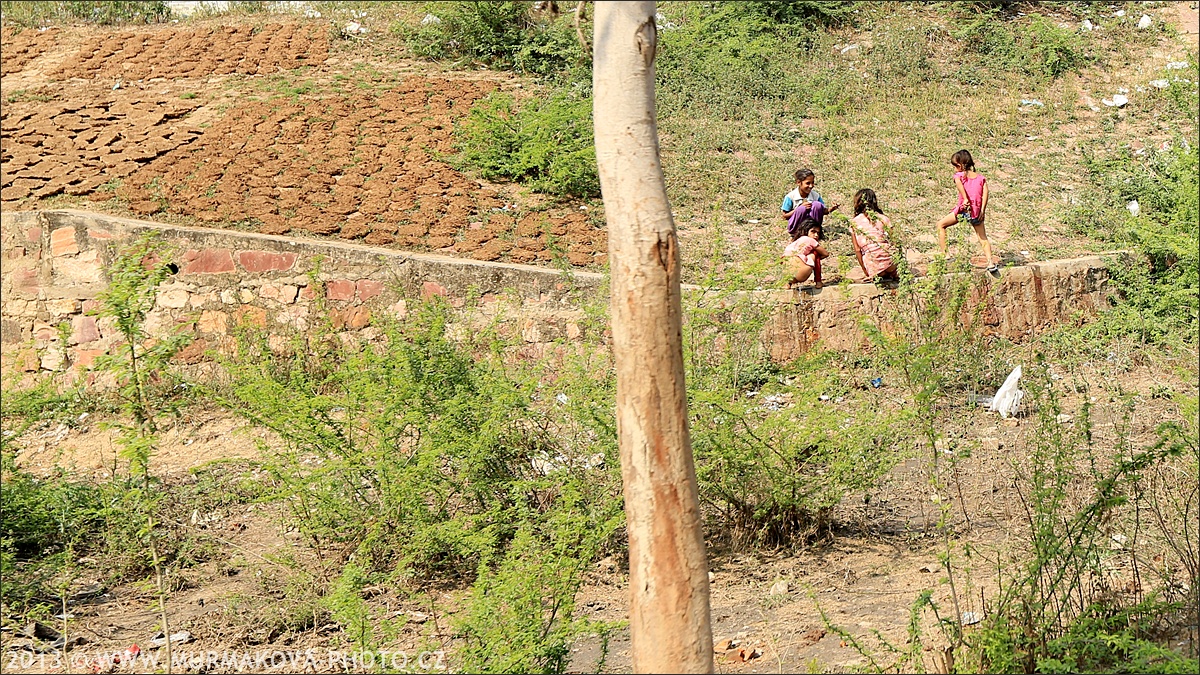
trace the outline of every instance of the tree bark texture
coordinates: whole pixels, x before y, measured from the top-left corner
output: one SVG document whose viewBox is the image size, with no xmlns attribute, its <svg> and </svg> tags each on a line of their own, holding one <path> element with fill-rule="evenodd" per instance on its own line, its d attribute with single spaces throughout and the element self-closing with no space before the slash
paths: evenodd
<svg viewBox="0 0 1200 675">
<path fill-rule="evenodd" d="M 711 672 L 713 668 L 707 564 L 688 423 L 681 336 L 680 267 L 676 234 L 666 195 L 659 154 L 655 116 L 654 63 L 657 39 L 654 2 L 596 2 L 594 14 L 594 117 L 597 160 L 608 227 L 613 343 L 617 380 L 617 420 L 629 540 L 633 671 L 638 672 Z"/>
</svg>

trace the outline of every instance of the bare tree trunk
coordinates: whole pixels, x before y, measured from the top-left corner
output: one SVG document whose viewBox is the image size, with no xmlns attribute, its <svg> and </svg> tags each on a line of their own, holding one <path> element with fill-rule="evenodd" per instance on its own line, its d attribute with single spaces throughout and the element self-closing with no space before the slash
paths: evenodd
<svg viewBox="0 0 1200 675">
<path fill-rule="evenodd" d="M 631 619 L 633 667 L 636 672 L 711 672 L 713 668 L 707 566 L 688 425 L 681 338 L 680 270 L 676 234 L 665 192 L 655 120 L 654 63 L 656 47 L 655 2 L 595 2 L 594 116 L 597 159 L 609 231 L 612 324 L 617 381 L 617 418 L 630 554 Z"/>
</svg>

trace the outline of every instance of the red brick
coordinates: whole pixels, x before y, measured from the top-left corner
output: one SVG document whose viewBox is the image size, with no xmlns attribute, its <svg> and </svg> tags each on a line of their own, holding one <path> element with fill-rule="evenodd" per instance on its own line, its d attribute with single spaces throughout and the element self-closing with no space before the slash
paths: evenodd
<svg viewBox="0 0 1200 675">
<path fill-rule="evenodd" d="M 96 341 L 100 339 L 101 335 L 94 317 L 88 316 L 77 316 L 72 319 L 73 329 L 71 340 L 71 344 L 82 344 Z"/>
<path fill-rule="evenodd" d="M 182 259 L 185 264 L 181 272 L 188 274 L 211 274 L 231 272 L 236 271 L 230 249 L 205 249 L 203 250 L 189 250 L 184 254 Z"/>
<path fill-rule="evenodd" d="M 105 350 L 95 349 L 87 349 L 80 348 L 76 349 L 72 360 L 76 368 L 83 369 L 90 368 L 97 357 L 105 353 Z"/>
<path fill-rule="evenodd" d="M 13 272 L 13 281 L 15 290 L 32 293 L 36 293 L 40 286 L 40 281 L 37 269 L 21 269 Z"/>
<path fill-rule="evenodd" d="M 433 296 L 447 296 L 447 291 L 445 287 L 434 282 L 427 282 L 429 281 L 423 283 L 422 292 L 422 299 L 428 299 Z"/>
<path fill-rule="evenodd" d="M 34 227 L 26 230 L 25 235 L 28 241 L 32 243 L 38 243 L 41 241 L 42 231 L 41 227 Z"/>
<path fill-rule="evenodd" d="M 296 253 L 277 253 L 265 251 L 243 251 L 238 253 L 238 261 L 247 272 L 254 273 L 279 270 L 280 271 L 291 269 L 295 262 Z"/>
<path fill-rule="evenodd" d="M 326 283 L 326 298 L 332 300 L 351 300 L 355 297 L 356 287 L 354 282 L 347 280 L 332 280 Z"/>
<path fill-rule="evenodd" d="M 312 286 L 302 286 L 299 291 L 299 298 L 302 300 L 312 300 L 315 296 L 315 294 Z"/>
<path fill-rule="evenodd" d="M 79 252 L 78 244 L 76 240 L 75 229 L 71 225 L 54 230 L 51 234 L 51 255 L 58 256 L 73 255 Z"/>
<path fill-rule="evenodd" d="M 88 228 L 88 234 L 89 238 L 96 239 L 103 239 L 105 240 L 113 238 L 113 234 L 106 230 L 94 228 Z"/>
<path fill-rule="evenodd" d="M 359 299 L 364 301 L 372 297 L 374 297 L 382 293 L 385 287 L 381 282 L 366 279 L 362 279 L 357 282 L 357 290 Z"/>
<path fill-rule="evenodd" d="M 96 300 L 91 299 L 87 300 L 84 300 L 82 304 L 82 312 L 85 314 L 92 314 L 98 311 L 101 307 L 101 303 Z"/>
</svg>

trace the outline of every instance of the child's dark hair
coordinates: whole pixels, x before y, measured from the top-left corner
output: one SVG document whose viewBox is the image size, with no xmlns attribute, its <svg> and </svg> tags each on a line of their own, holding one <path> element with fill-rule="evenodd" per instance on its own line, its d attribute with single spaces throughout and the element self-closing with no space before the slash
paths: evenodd
<svg viewBox="0 0 1200 675">
<path fill-rule="evenodd" d="M 817 229 L 817 234 L 815 239 L 819 240 L 823 239 L 823 227 L 815 219 L 809 218 L 804 218 L 799 222 L 797 230 L 799 232 L 793 237 L 793 241 L 809 234 L 810 230 Z"/>
<path fill-rule="evenodd" d="M 815 175 L 811 169 L 805 168 L 799 168 L 794 174 L 795 181 L 798 183 L 806 179 L 807 178 Z"/>
<path fill-rule="evenodd" d="M 857 191 L 853 199 L 853 209 L 855 217 L 868 209 L 877 214 L 882 213 L 877 201 L 877 197 L 873 190 L 866 188 Z"/>
<path fill-rule="evenodd" d="M 975 170 L 975 164 L 971 153 L 965 149 L 961 149 L 953 154 L 951 158 L 952 165 L 963 170 Z"/>
</svg>

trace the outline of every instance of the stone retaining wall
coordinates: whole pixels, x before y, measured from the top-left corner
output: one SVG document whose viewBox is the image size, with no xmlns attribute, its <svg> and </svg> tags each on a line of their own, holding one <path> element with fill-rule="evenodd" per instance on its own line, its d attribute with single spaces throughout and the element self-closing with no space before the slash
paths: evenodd
<svg viewBox="0 0 1200 675">
<path fill-rule="evenodd" d="M 4 213 L 0 219 L 0 280 L 3 371 L 72 370 L 83 372 L 119 338 L 111 320 L 91 316 L 106 282 L 104 271 L 122 244 L 151 229 L 176 248 L 178 269 L 159 289 L 155 307 L 146 324 L 151 335 L 173 323 L 193 332 L 197 339 L 178 356 L 182 362 L 199 362 L 210 348 L 230 347 L 232 327 L 242 322 L 288 331 L 304 331 L 327 316 L 335 330 L 372 338 L 371 323 L 383 315 L 404 316 L 409 299 L 441 295 L 460 308 L 471 302 L 478 319 L 496 318 L 509 335 L 522 335 L 525 355 L 536 357 L 562 340 L 583 336 L 581 298 L 593 297 L 604 281 L 600 274 L 575 272 L 568 276 L 557 270 L 409 253 L 331 241 L 295 239 L 251 233 L 174 226 L 69 210 Z M 70 325 L 66 346 L 62 345 L 59 326 Z M 315 302 L 316 285 L 323 287 L 324 302 Z"/>
<path fill-rule="evenodd" d="M 582 305 L 603 299 L 603 275 L 411 253 L 338 242 L 174 226 L 69 210 L 0 213 L 1 371 L 84 371 L 119 338 L 111 321 L 93 316 L 98 293 L 106 287 L 105 269 L 121 244 L 150 229 L 177 248 L 178 271 L 160 288 L 147 328 L 152 333 L 175 324 L 194 333 L 197 339 L 178 356 L 185 364 L 203 361 L 210 348 L 230 348 L 232 328 L 243 321 L 285 332 L 304 331 L 327 317 L 336 331 L 370 340 L 374 322 L 384 315 L 403 316 L 411 299 L 439 294 L 477 319 L 498 325 L 502 334 L 521 337 L 520 356 L 539 358 L 589 331 Z M 965 318 L 982 302 L 979 314 L 984 329 L 1018 342 L 1049 324 L 1079 314 L 1088 315 L 1109 304 L 1110 289 L 1103 259 L 1097 256 L 1007 268 L 998 280 L 976 272 Z M 788 361 L 819 342 L 834 349 L 860 349 L 866 344 L 858 323 L 864 317 L 885 322 L 895 290 L 860 284 L 811 292 L 763 291 L 751 295 L 775 309 L 764 337 L 773 359 Z M 324 290 L 324 302 L 316 302 L 317 285 Z M 684 287 L 685 294 L 704 293 L 700 288 Z"/>
</svg>

